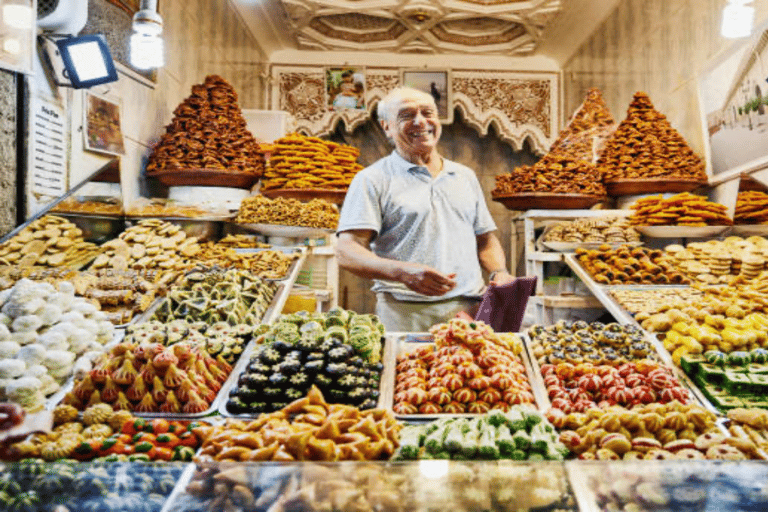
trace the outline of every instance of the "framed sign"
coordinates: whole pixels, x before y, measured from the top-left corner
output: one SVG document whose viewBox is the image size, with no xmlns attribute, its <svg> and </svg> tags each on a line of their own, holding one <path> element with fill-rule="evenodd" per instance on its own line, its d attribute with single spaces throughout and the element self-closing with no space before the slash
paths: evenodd
<svg viewBox="0 0 768 512">
<path fill-rule="evenodd" d="M 449 70 L 440 70 L 418 69 L 416 70 L 403 70 L 401 74 L 401 83 L 403 86 L 410 87 L 417 89 L 432 95 L 438 108 L 439 118 L 442 123 L 448 124 L 452 122 L 453 118 L 451 78 Z"/>
<path fill-rule="evenodd" d="M 119 103 L 86 91 L 84 100 L 84 149 L 91 151 L 116 155 L 121 155 L 125 153 L 124 141 L 121 129 L 121 108 Z"/>
<path fill-rule="evenodd" d="M 365 109 L 365 73 L 363 68 L 355 67 L 330 67 L 326 69 L 326 91 L 328 108 L 335 111 L 347 109 Z"/>
<path fill-rule="evenodd" d="M 768 26 L 763 25 L 749 38 L 738 42 L 722 57 L 711 64 L 699 78 L 699 90 L 703 124 L 712 177 L 718 182 L 744 172 L 750 172 L 768 167 L 768 69 L 764 64 L 768 58 Z"/>
</svg>

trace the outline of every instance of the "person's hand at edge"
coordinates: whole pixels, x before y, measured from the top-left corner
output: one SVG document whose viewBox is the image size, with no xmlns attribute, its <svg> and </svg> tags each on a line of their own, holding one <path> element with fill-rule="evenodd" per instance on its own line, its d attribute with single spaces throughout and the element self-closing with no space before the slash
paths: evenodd
<svg viewBox="0 0 768 512">
<path fill-rule="evenodd" d="M 501 286 L 510 283 L 516 279 L 516 277 L 511 275 L 508 271 L 499 271 L 494 274 L 492 281 L 491 279 L 488 284 L 495 286 Z"/>
<path fill-rule="evenodd" d="M 455 274 L 443 274 L 428 266 L 415 263 L 403 263 L 400 268 L 398 280 L 407 286 L 411 290 L 423 295 L 432 296 L 441 296 L 453 289 L 456 285 Z"/>
</svg>

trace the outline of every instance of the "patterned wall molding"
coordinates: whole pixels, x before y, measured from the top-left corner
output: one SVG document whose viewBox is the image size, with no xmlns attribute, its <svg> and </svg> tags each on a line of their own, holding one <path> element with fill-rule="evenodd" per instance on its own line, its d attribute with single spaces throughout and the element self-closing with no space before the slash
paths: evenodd
<svg viewBox="0 0 768 512">
<path fill-rule="evenodd" d="M 527 139 L 534 153 L 545 154 L 559 132 L 557 121 L 560 117 L 560 95 L 559 74 L 551 72 L 452 70 L 453 108 L 459 108 L 468 124 L 485 137 L 493 124 L 500 138 L 517 150 L 521 150 Z M 399 69 L 366 68 L 366 109 L 334 111 L 327 106 L 325 86 L 325 68 L 321 66 L 304 66 L 271 65 L 270 108 L 288 111 L 292 117 L 292 130 L 315 136 L 323 136 L 332 133 L 340 121 L 346 131 L 351 132 L 370 118 L 371 113 L 381 99 L 401 82 Z"/>
</svg>

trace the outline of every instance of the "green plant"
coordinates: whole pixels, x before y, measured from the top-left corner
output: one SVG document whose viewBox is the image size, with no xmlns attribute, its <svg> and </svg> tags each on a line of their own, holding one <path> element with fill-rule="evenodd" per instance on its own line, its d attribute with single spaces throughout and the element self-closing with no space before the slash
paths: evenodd
<svg viewBox="0 0 768 512">
<path fill-rule="evenodd" d="M 743 114 L 743 110 L 742 107 L 738 107 L 738 114 L 741 115 Z"/>
</svg>

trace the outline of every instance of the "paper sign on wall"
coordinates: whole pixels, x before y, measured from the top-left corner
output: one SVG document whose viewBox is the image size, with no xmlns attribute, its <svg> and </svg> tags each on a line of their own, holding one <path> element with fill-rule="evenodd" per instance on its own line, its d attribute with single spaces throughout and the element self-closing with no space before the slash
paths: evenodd
<svg viewBox="0 0 768 512">
<path fill-rule="evenodd" d="M 33 102 L 32 123 L 30 136 L 32 140 L 31 170 L 32 193 L 54 197 L 62 196 L 67 189 L 66 142 L 65 136 L 66 132 L 64 110 L 57 104 L 41 98 L 36 98 Z"/>
</svg>

